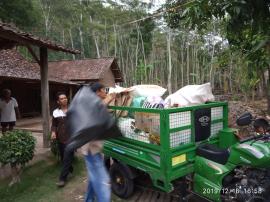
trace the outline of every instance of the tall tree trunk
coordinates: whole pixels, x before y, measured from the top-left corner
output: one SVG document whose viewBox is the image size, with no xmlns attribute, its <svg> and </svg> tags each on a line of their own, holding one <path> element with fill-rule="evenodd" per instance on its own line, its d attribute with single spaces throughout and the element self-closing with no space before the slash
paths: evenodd
<svg viewBox="0 0 270 202">
<path fill-rule="evenodd" d="M 195 84 L 195 67 L 196 63 L 195 54 L 195 49 L 194 45 L 195 47 L 194 43 L 191 47 L 192 55 L 191 57 L 192 61 L 191 59 L 192 67 L 192 83 Z"/>
<path fill-rule="evenodd" d="M 200 78 L 201 78 L 200 70 L 198 54 L 198 47 L 196 47 L 195 54 L 196 64 L 195 62 L 196 66 L 196 69 L 195 67 L 196 71 L 196 77 L 197 75 L 196 79 L 196 83 L 198 84 L 201 84 Z"/>
<path fill-rule="evenodd" d="M 147 81 L 146 82 L 147 76 L 147 67 L 146 58 L 145 54 L 144 43 L 141 31 L 140 30 L 139 28 L 140 39 L 141 39 L 142 52 L 144 63 L 144 78 L 145 82 L 144 80 L 145 84 Z"/>
<path fill-rule="evenodd" d="M 229 75 L 229 79 L 228 77 L 229 83 L 230 93 L 233 93 L 233 86 L 232 81 L 233 63 L 232 56 L 230 53 L 230 61 L 229 72 L 230 70 Z"/>
<path fill-rule="evenodd" d="M 62 30 L 62 44 L 65 45 L 65 30 Z"/>
<path fill-rule="evenodd" d="M 223 86 L 224 94 L 228 94 L 228 76 L 226 75 L 228 75 L 227 71 L 224 71 L 223 76 L 223 84 L 224 88 Z M 220 84 L 220 87 L 222 87 L 222 81 Z"/>
<path fill-rule="evenodd" d="M 123 49 L 122 38 L 121 34 L 120 34 L 118 38 L 119 50 L 119 56 L 120 62 L 120 66 L 126 77 L 126 75 L 124 61 Z M 121 29 L 120 32 L 121 33 Z"/>
<path fill-rule="evenodd" d="M 173 73 L 174 77 L 174 80 L 173 78 L 174 82 L 174 88 L 173 86 L 172 91 L 175 92 L 178 88 L 178 72 L 179 68 L 174 68 L 174 75 Z M 177 67 L 178 66 L 177 61 L 175 65 L 173 62 L 172 66 L 174 67 Z"/>
<path fill-rule="evenodd" d="M 42 13 L 44 19 L 45 29 L 45 36 L 47 37 L 51 27 L 53 19 L 53 15 L 51 18 L 51 7 L 50 2 L 46 1 L 47 2 L 44 2 L 40 0 L 40 2 Z"/>
<path fill-rule="evenodd" d="M 80 17 L 80 24 L 78 28 L 79 29 L 79 33 L 81 46 L 81 53 L 83 57 L 84 59 L 85 57 L 84 50 L 84 46 L 83 33 L 82 29 L 83 25 L 83 15 L 81 10 Z M 79 0 L 80 4 L 81 7 L 82 7 L 82 0 Z M 83 8 L 81 8 L 79 8 L 81 9 Z"/>
<path fill-rule="evenodd" d="M 213 47 L 212 48 L 211 56 L 210 71 L 210 80 L 213 90 L 215 87 L 215 81 L 213 66 L 213 61 L 215 50 L 215 45 L 214 40 L 211 40 L 211 42 L 209 44 L 211 43 Z M 211 36 L 215 35 L 216 31 L 215 23 L 212 25 L 214 26 L 213 28 L 214 32 L 213 30 L 213 35 Z M 212 37 L 211 37 L 212 39 L 214 38 Z"/>
<path fill-rule="evenodd" d="M 184 85 L 184 45 L 182 41 L 181 52 L 181 87 L 185 86 Z"/>
<path fill-rule="evenodd" d="M 84 58 L 85 58 L 84 51 L 84 46 L 83 33 L 81 29 L 81 26 L 78 27 L 79 31 L 80 40 L 81 48 L 81 53 L 83 57 Z"/>
<path fill-rule="evenodd" d="M 213 89 L 215 85 L 214 83 L 215 81 L 214 82 L 213 68 L 213 61 L 215 49 L 215 48 L 214 44 L 213 47 L 211 55 L 210 71 L 210 81 Z"/>
<path fill-rule="evenodd" d="M 268 102 L 267 111 L 269 115 L 270 113 L 270 65 L 268 68 L 268 72 L 267 87 L 267 104 Z"/>
<path fill-rule="evenodd" d="M 129 44 L 128 46 L 130 51 L 129 52 L 128 60 L 130 64 L 131 68 L 131 71 L 129 75 L 130 75 L 129 78 L 130 78 L 129 80 L 129 84 L 133 83 L 133 84 L 135 83 L 136 85 L 136 76 L 135 76 L 136 70 L 136 66 L 134 65 L 134 61 L 133 57 L 134 57 L 133 51 L 131 45 L 130 38 L 127 40 L 129 40 L 128 44 Z M 135 78 L 135 82 L 133 79 Z"/>
<path fill-rule="evenodd" d="M 72 31 L 73 30 L 69 29 L 69 32 L 71 44 L 72 49 L 74 49 L 74 44 L 73 40 Z M 74 61 L 75 59 L 75 54 L 72 54 L 72 57 Z"/>
<path fill-rule="evenodd" d="M 100 58 L 100 53 L 99 49 L 97 36 L 94 34 L 96 34 L 93 28 L 92 29 L 92 34 L 94 41 L 96 49 L 97 57 L 98 58 Z M 90 23 L 93 23 L 92 17 L 90 15 L 89 18 Z"/>
<path fill-rule="evenodd" d="M 169 29 L 167 36 L 167 43 L 168 59 L 168 88 L 169 94 L 172 94 L 172 82 L 171 84 L 172 80 L 171 82 L 172 76 L 172 65 L 171 50 L 171 30 Z"/>
<path fill-rule="evenodd" d="M 128 76 L 126 77 L 130 78 L 134 78 L 132 77 L 133 71 L 133 69 L 132 64 L 129 64 L 130 52 L 130 45 L 129 47 L 130 40 L 129 40 L 127 48 L 126 62 L 124 63 L 126 63 L 126 67 L 127 72 Z M 130 71 L 127 70 L 128 68 Z"/>
<path fill-rule="evenodd" d="M 114 34 L 115 38 L 114 45 L 114 57 L 118 56 L 117 55 L 117 37 L 116 26 L 117 25 L 113 24 Z"/>
<path fill-rule="evenodd" d="M 108 57 L 110 55 L 109 50 L 108 39 L 107 26 L 107 20 L 105 20 L 105 36 L 106 50 L 106 56 Z"/>
<path fill-rule="evenodd" d="M 151 51 L 152 49 L 150 56 L 150 64 L 153 64 L 154 66 L 154 58 L 155 50 L 154 43 L 152 43 Z M 156 82 L 153 76 L 154 72 L 154 68 L 150 68 L 149 77 L 149 81 L 152 81 L 153 83 L 157 83 Z"/>
<path fill-rule="evenodd" d="M 139 27 L 137 23 L 136 22 L 137 36 L 137 42 L 136 46 L 135 59 L 135 63 L 137 69 L 138 63 L 138 56 L 139 42 Z"/>
<path fill-rule="evenodd" d="M 141 41 L 142 51 L 144 62 L 145 67 L 147 65 L 146 62 L 146 58 L 145 54 L 144 43 L 141 31 L 140 30 L 139 28 L 139 33 Z"/>
<path fill-rule="evenodd" d="M 190 66 L 189 61 L 190 57 L 189 52 L 189 44 L 187 44 L 187 53 L 186 57 L 187 63 L 187 73 L 186 71 L 187 77 L 187 83 L 189 86 L 190 82 L 190 78 L 189 80 L 190 72 Z"/>
</svg>

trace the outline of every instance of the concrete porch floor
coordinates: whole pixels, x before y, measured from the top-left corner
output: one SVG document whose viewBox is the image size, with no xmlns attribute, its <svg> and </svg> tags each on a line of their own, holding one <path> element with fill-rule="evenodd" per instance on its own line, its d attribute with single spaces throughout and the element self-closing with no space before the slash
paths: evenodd
<svg viewBox="0 0 270 202">
<path fill-rule="evenodd" d="M 43 129 L 42 131 L 42 117 L 36 117 L 32 118 L 24 118 L 17 120 L 15 128 L 19 129 L 28 130 L 32 132 L 38 132 L 42 133 Z"/>
</svg>

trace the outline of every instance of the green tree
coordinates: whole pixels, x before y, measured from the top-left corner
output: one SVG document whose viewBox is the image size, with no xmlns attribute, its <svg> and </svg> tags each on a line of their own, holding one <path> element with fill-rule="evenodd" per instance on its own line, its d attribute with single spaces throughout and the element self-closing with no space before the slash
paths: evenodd
<svg viewBox="0 0 270 202">
<path fill-rule="evenodd" d="M 13 23 L 19 27 L 22 28 L 33 26 L 37 23 L 39 16 L 38 18 L 38 13 L 35 8 L 33 3 L 32 0 L 1 0 L 0 3 L 0 19 L 4 22 L 9 23 Z"/>
<path fill-rule="evenodd" d="M 270 22 L 270 0 L 226 0 L 228 1 L 220 0 L 194 0 L 190 1 L 176 0 L 169 0 L 167 3 L 167 7 L 177 7 L 180 9 L 173 10 L 166 16 L 167 22 L 173 27 L 179 27 L 180 24 L 190 28 L 198 30 L 202 32 L 207 30 L 210 22 L 217 20 L 222 24 L 224 37 L 228 40 L 231 50 L 241 53 L 242 55 L 249 64 L 249 66 L 258 71 L 269 69 L 270 65 L 270 30 L 269 26 Z M 268 110 L 270 113 L 270 82 L 268 82 Z"/>
</svg>

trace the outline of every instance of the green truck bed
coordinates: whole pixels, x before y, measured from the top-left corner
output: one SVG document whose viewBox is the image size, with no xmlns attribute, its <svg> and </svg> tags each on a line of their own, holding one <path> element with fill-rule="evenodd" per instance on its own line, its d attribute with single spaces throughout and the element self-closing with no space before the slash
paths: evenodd
<svg viewBox="0 0 270 202">
<path fill-rule="evenodd" d="M 218 144 L 220 132 L 228 130 L 228 106 L 226 102 L 213 102 L 189 107 L 165 109 L 150 109 L 126 107 L 110 107 L 117 118 L 119 127 L 123 133 L 123 137 L 106 141 L 104 147 L 104 153 L 107 157 L 111 157 L 120 162 L 149 174 L 152 180 L 154 186 L 168 193 L 173 190 L 172 182 L 177 179 L 181 178 L 194 171 L 193 162 L 194 162 L 196 146 L 199 143 L 195 143 L 195 133 L 194 114 L 196 110 L 210 108 L 211 112 L 211 136 L 207 141 Z"/>
</svg>

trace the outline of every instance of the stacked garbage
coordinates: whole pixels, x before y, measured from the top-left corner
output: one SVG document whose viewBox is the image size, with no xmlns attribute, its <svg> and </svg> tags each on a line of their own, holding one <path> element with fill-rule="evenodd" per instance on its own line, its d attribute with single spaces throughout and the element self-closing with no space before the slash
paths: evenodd
<svg viewBox="0 0 270 202">
<path fill-rule="evenodd" d="M 163 109 L 168 108 L 179 107 L 183 107 L 201 104 L 209 101 L 213 101 L 214 97 L 212 93 L 210 83 L 199 85 L 189 85 L 182 88 L 170 95 L 163 99 L 165 93 L 168 90 L 164 88 L 157 85 L 139 85 L 133 86 L 129 88 L 123 88 L 117 85 L 116 88 L 110 88 L 109 93 L 115 93 L 116 97 L 114 102 L 110 105 L 117 106 L 121 106 L 135 108 Z M 150 112 L 146 112 L 147 110 L 142 112 L 134 110 L 115 110 L 114 112 L 118 120 L 118 125 L 122 133 L 125 137 L 147 143 L 155 144 L 160 146 L 160 120 L 159 113 Z"/>
</svg>

